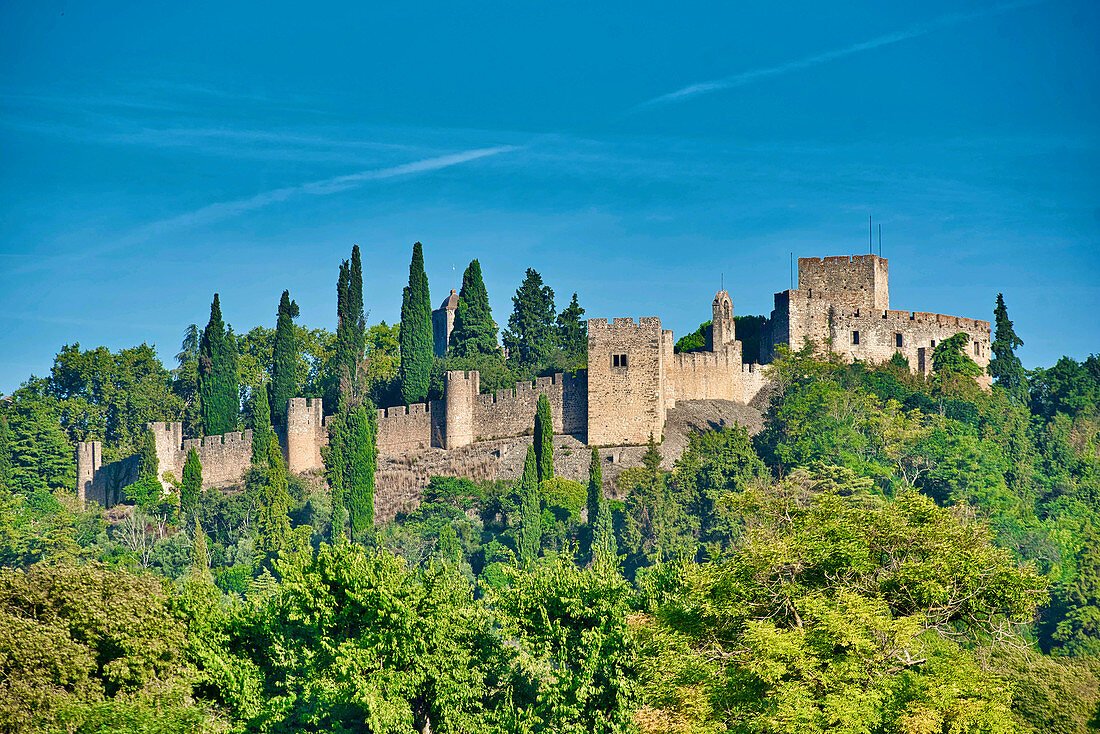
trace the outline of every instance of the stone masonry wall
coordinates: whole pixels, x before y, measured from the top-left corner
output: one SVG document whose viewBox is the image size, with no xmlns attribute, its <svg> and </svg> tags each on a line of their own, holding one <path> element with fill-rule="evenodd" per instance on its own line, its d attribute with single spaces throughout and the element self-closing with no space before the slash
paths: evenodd
<svg viewBox="0 0 1100 734">
<path fill-rule="evenodd" d="M 604 319 L 590 319 L 588 323 L 589 356 L 588 375 L 588 443 L 594 445 L 645 443 L 651 435 L 659 440 L 664 426 L 666 407 L 664 392 L 663 335 L 659 317 L 642 317 L 636 324 L 632 318 L 616 318 L 611 325 Z M 623 355 L 626 359 L 626 367 L 620 366 Z"/>
<path fill-rule="evenodd" d="M 410 451 L 432 447 L 443 447 L 443 421 L 445 412 L 443 400 L 405 406 L 397 406 L 377 411 L 377 445 L 380 452 L 405 453 Z"/>
<path fill-rule="evenodd" d="M 879 363 L 889 360 L 896 353 L 902 354 L 909 362 L 911 369 L 924 374 L 932 373 L 932 355 L 935 345 L 959 333 L 966 333 L 969 338 L 965 353 L 982 368 L 983 372 L 977 381 L 985 388 L 991 387 L 992 379 L 985 371 L 991 356 L 991 327 L 988 321 L 925 312 L 850 310 L 834 307 L 827 325 L 833 351 L 851 360 L 860 360 Z"/>
<path fill-rule="evenodd" d="M 977 382 L 988 389 L 992 378 L 983 372 L 990 359 L 991 332 L 989 321 L 925 312 L 900 311 L 844 304 L 861 298 L 841 298 L 836 303 L 820 288 L 814 290 L 801 288 L 775 294 L 775 308 L 767 322 L 762 337 L 762 353 L 773 359 L 776 345 L 787 344 L 795 351 L 803 348 L 810 339 L 821 349 L 827 348 L 847 359 L 878 363 L 889 360 L 895 353 L 902 353 L 914 371 L 929 374 L 932 368 L 931 357 L 935 344 L 958 333 L 966 333 L 970 339 L 966 354 L 984 369 Z M 876 267 L 885 267 L 885 261 L 875 256 L 855 256 L 876 259 Z M 801 270 L 805 259 L 800 259 L 800 285 L 805 282 Z"/>
<path fill-rule="evenodd" d="M 804 291 L 816 298 L 847 306 L 889 309 L 888 270 L 888 261 L 876 255 L 864 255 L 798 259 L 798 290 Z"/>
<path fill-rule="evenodd" d="M 480 440 L 523 435 L 533 429 L 534 417 L 539 396 L 545 393 L 550 404 L 553 427 L 556 434 L 584 434 L 587 429 L 587 374 L 579 371 L 577 375 L 555 374 L 550 377 L 542 377 L 533 382 L 517 382 L 514 389 L 497 391 L 493 394 L 480 394 L 475 397 L 473 422 L 475 438 Z"/>
</svg>

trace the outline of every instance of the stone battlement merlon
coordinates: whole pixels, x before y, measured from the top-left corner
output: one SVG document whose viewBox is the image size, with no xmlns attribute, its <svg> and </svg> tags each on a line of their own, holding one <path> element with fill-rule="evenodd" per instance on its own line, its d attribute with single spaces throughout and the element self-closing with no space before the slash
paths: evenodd
<svg viewBox="0 0 1100 734">
<path fill-rule="evenodd" d="M 834 314 L 851 319 L 878 319 L 902 327 L 911 322 L 922 324 L 933 324 L 944 327 L 957 327 L 964 330 L 987 333 L 991 332 L 991 323 L 988 321 L 959 316 L 929 312 L 925 312 L 894 310 L 881 310 L 856 308 L 852 310 L 836 309 Z"/>
<path fill-rule="evenodd" d="M 655 328 L 660 332 L 660 321 L 659 317 L 641 317 L 636 320 L 630 317 L 615 317 L 610 325 L 606 319 L 601 318 L 588 320 L 590 334 L 593 331 L 606 331 L 628 329 L 649 331 Z"/>
</svg>

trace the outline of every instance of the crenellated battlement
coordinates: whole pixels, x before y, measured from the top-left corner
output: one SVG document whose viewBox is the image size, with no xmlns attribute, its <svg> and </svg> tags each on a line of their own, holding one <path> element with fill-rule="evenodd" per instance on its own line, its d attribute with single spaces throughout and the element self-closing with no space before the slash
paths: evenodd
<svg viewBox="0 0 1100 734">
<path fill-rule="evenodd" d="M 531 434 L 537 405 L 543 395 L 549 403 L 555 432 L 585 436 L 590 445 L 641 444 L 664 433 L 666 412 L 679 401 L 712 400 L 746 403 L 759 400 L 769 378 L 761 364 L 744 363 L 744 346 L 737 338 L 732 296 L 720 289 L 711 301 L 711 327 L 704 350 L 676 354 L 674 334 L 655 316 L 588 319 L 588 369 L 539 377 L 482 395 L 479 371 L 446 371 L 441 399 L 376 410 L 379 454 L 416 456 L 430 448 L 455 449 L 480 441 Z M 811 342 L 846 359 L 880 362 L 902 355 L 916 372 L 929 373 L 935 345 L 959 332 L 971 337 L 966 352 L 983 369 L 990 358 L 990 322 L 966 317 L 889 309 L 888 261 L 874 254 L 799 258 L 797 287 L 774 294 L 774 309 L 760 330 L 760 360 L 766 363 L 782 344 L 797 350 Z M 202 461 L 204 485 L 238 483 L 251 466 L 251 430 L 184 440 L 181 422 L 151 422 L 161 472 L 180 478 L 188 451 L 195 450 Z M 328 423 L 320 398 L 293 398 L 288 402 L 286 426 L 274 426 L 290 472 L 299 473 L 323 469 L 321 450 L 328 442 Z M 103 466 L 101 443 L 88 442 L 77 445 L 77 489 L 82 497 L 107 503 L 119 500 L 121 489 L 138 476 L 138 456 Z M 450 323 L 436 333 L 436 350 L 445 345 Z M 447 316 L 458 297 L 454 292 L 437 313 Z M 990 378 L 984 374 L 979 381 L 988 386 Z"/>
</svg>

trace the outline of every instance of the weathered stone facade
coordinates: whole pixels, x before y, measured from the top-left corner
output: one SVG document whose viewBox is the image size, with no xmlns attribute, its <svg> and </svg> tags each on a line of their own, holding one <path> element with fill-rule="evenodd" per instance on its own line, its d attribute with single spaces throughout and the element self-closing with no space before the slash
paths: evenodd
<svg viewBox="0 0 1100 734">
<path fill-rule="evenodd" d="M 449 339 L 454 327 L 454 323 L 457 306 L 459 298 L 456 292 L 453 288 L 449 295 L 444 301 L 439 308 L 432 312 L 433 339 L 433 351 L 435 355 L 440 357 L 445 356 L 449 343 Z"/>
<path fill-rule="evenodd" d="M 899 354 L 906 358 L 914 371 L 927 374 L 932 370 L 932 353 L 936 344 L 961 332 L 970 337 L 966 353 L 984 370 L 978 384 L 988 388 L 992 382 L 986 370 L 991 357 L 991 329 L 988 321 L 924 312 L 889 310 L 888 261 L 874 254 L 849 257 L 799 258 L 799 288 L 775 294 L 775 306 L 762 331 L 761 352 L 769 361 L 778 345 L 785 344 L 797 351 L 810 341 L 851 361 L 884 362 Z"/>
<path fill-rule="evenodd" d="M 588 320 L 588 370 L 545 377 L 490 394 L 481 394 L 479 372 L 446 372 L 443 399 L 377 411 L 379 460 L 416 456 L 432 449 L 456 450 L 481 442 L 530 434 L 540 394 L 548 396 L 555 433 L 575 436 L 594 446 L 625 446 L 663 437 L 667 413 L 681 401 L 724 401 L 750 405 L 767 384 L 760 364 L 744 364 L 742 343 L 737 340 L 731 297 L 722 289 L 712 300 L 712 325 L 705 351 L 676 354 L 672 330 L 664 330 L 658 317 Z M 875 255 L 849 257 L 799 258 L 799 288 L 775 294 L 775 307 L 761 331 L 761 355 L 767 362 L 781 343 L 798 350 L 810 340 L 851 360 L 881 362 L 902 353 L 915 371 L 930 373 L 932 348 L 960 331 L 971 338 L 967 353 L 984 369 L 990 359 L 990 324 L 986 321 L 928 313 L 889 310 L 888 261 Z M 202 463 L 204 484 L 211 487 L 239 482 L 251 465 L 251 431 L 184 440 L 181 423 L 151 423 L 161 470 L 180 478 L 188 451 L 194 446 Z M 320 399 L 295 398 L 289 401 L 286 426 L 275 427 L 289 470 L 297 474 L 323 470 L 321 449 L 329 439 Z M 81 499 L 107 504 L 121 499 L 121 488 L 137 479 L 137 456 L 103 466 L 100 442 L 78 444 L 78 494 Z M 458 296 L 453 292 L 433 314 L 437 354 L 445 353 Z M 405 500 L 377 496 L 375 505 L 390 513 Z M 985 373 L 978 381 L 987 387 L 991 380 Z"/>
<path fill-rule="evenodd" d="M 644 443 L 651 437 L 659 441 L 664 430 L 666 412 L 676 407 L 677 400 L 724 400 L 748 403 L 765 384 L 759 365 L 742 363 L 742 343 L 736 339 L 730 295 L 724 290 L 717 293 L 712 303 L 712 324 L 707 351 L 674 353 L 674 332 L 662 329 L 659 317 L 643 317 L 636 323 L 631 318 L 617 318 L 610 324 L 604 319 L 590 319 L 588 329 L 589 384 L 588 442 L 593 445 L 616 445 Z"/>
</svg>

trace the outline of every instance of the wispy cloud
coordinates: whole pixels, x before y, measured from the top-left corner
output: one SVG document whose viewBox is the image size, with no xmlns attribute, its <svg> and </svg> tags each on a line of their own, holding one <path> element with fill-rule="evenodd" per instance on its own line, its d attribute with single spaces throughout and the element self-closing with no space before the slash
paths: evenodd
<svg viewBox="0 0 1100 734">
<path fill-rule="evenodd" d="M 935 31 L 970 21 L 1037 4 L 1043 0 L 1016 0 L 1010 2 L 970 12 L 949 13 L 932 20 L 916 24 L 908 28 L 853 45 L 773 66 L 750 70 L 724 78 L 694 83 L 669 93 L 648 100 L 627 111 L 631 114 L 651 108 L 684 101 L 697 96 L 717 91 L 739 87 L 762 79 L 817 66 L 843 57 L 886 46 L 929 34 Z"/>
<path fill-rule="evenodd" d="M 271 190 L 247 197 L 210 204 L 191 211 L 142 225 L 105 246 L 94 250 L 31 263 L 22 268 L 12 269 L 9 273 L 21 273 L 50 267 L 57 261 L 69 262 L 124 249 L 142 244 L 162 234 L 183 229 L 215 223 L 300 196 L 324 196 L 348 190 L 368 182 L 390 179 L 435 171 L 516 150 L 522 146 L 506 145 L 468 150 L 457 153 L 433 157 L 389 167 L 372 169 Z"/>
<path fill-rule="evenodd" d="M 516 150 L 517 146 L 510 145 L 469 150 L 458 153 L 434 157 L 399 165 L 328 178 L 293 186 L 270 190 L 250 197 L 211 204 L 190 212 L 144 225 L 125 238 L 128 244 L 140 242 L 164 231 L 212 223 L 303 195 L 312 196 L 327 195 L 347 190 L 369 181 L 381 180 L 434 171 L 491 156 Z"/>
</svg>

